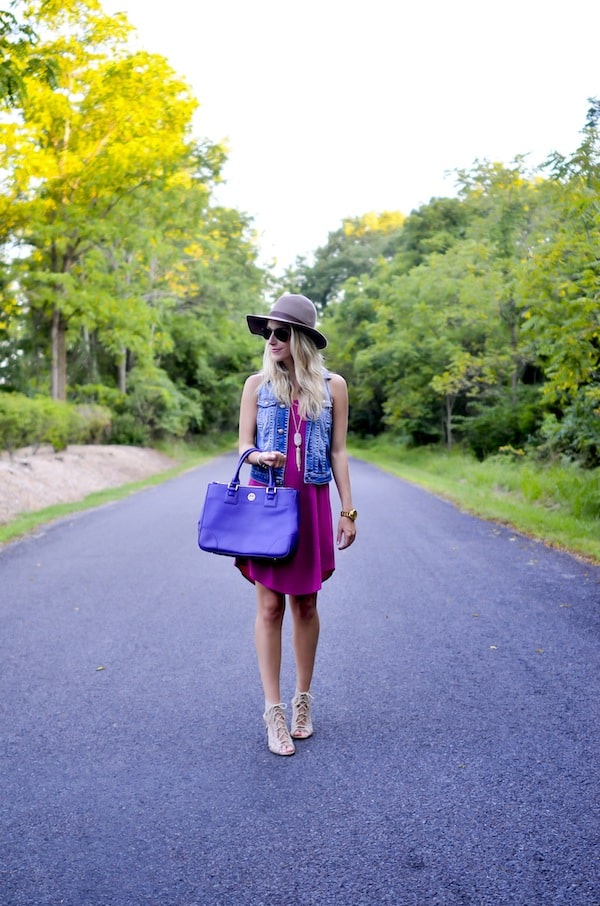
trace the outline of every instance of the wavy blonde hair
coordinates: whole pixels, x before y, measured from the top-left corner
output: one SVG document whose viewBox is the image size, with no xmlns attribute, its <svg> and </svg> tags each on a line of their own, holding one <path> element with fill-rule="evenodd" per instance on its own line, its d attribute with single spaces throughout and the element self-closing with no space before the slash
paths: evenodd
<svg viewBox="0 0 600 906">
<path fill-rule="evenodd" d="M 291 327 L 290 350 L 294 363 L 295 375 L 299 388 L 299 413 L 304 418 L 318 418 L 323 408 L 325 393 L 325 372 L 324 359 L 313 340 L 301 330 L 296 330 L 290 325 L 285 325 Z M 291 408 L 293 400 L 293 388 L 288 369 L 281 363 L 275 361 L 270 353 L 268 344 L 266 344 L 263 357 L 262 384 L 271 383 L 275 395 L 279 401 Z"/>
</svg>

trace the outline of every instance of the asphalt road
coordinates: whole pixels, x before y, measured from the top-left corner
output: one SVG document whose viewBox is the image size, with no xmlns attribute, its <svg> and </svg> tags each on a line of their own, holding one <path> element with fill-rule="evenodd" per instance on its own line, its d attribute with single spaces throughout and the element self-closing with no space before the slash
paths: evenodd
<svg viewBox="0 0 600 906">
<path fill-rule="evenodd" d="M 127 499 L 62 521 L 0 552 L 1 791 L 0 902 L 3 906 L 199 906 L 317 904 L 588 906 L 600 905 L 599 775 L 600 649 L 600 569 L 461 512 L 447 503 L 361 462 L 351 464 L 360 536 L 353 548 L 338 555 L 338 568 L 321 593 L 322 633 L 314 687 L 316 733 L 290 758 L 277 758 L 267 748 L 253 644 L 254 592 L 228 560 L 198 551 L 195 526 L 208 480 L 228 480 L 236 459 L 232 455 Z M 290 628 L 286 620 L 283 677 L 288 702 L 294 692 Z"/>
</svg>

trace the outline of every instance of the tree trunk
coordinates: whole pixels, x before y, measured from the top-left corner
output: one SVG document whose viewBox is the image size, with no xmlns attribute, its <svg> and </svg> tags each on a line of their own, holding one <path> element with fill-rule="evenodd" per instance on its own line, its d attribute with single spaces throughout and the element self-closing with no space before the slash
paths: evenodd
<svg viewBox="0 0 600 906">
<path fill-rule="evenodd" d="M 55 308 L 52 316 L 51 339 L 52 358 L 51 377 L 51 395 L 53 400 L 66 400 L 67 378 L 66 347 L 66 323 L 59 309 Z"/>
<path fill-rule="evenodd" d="M 87 327 L 83 327 L 82 332 L 82 342 L 85 353 L 85 365 L 87 376 L 87 382 L 93 384 L 101 383 L 99 376 L 95 339 Z"/>
<path fill-rule="evenodd" d="M 449 450 L 452 449 L 453 443 L 453 427 L 452 422 L 454 399 L 446 396 L 446 445 Z"/>
<path fill-rule="evenodd" d="M 118 363 L 118 376 L 119 390 L 125 395 L 127 391 L 127 350 L 124 348 Z"/>
</svg>

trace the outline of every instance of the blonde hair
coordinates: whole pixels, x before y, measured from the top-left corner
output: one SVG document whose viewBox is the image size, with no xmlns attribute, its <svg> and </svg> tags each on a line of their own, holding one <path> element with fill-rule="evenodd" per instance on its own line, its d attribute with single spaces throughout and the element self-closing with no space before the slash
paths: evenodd
<svg viewBox="0 0 600 906">
<path fill-rule="evenodd" d="M 291 327 L 290 350 L 294 363 L 295 375 L 299 390 L 299 413 L 304 418 L 317 418 L 323 409 L 325 393 L 325 372 L 324 359 L 313 340 L 304 332 Z M 276 398 L 290 408 L 293 401 L 293 386 L 288 369 L 281 363 L 274 361 L 267 344 L 263 355 L 262 384 L 270 383 Z"/>
</svg>

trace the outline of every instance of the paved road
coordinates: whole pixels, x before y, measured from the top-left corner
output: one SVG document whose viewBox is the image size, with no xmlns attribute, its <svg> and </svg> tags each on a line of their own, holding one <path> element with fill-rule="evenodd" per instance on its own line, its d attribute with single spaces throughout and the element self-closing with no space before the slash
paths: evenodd
<svg viewBox="0 0 600 906">
<path fill-rule="evenodd" d="M 361 535 L 353 549 L 338 555 L 338 570 L 321 593 L 322 635 L 315 688 L 316 734 L 290 759 L 277 758 L 267 751 L 253 647 L 253 591 L 227 560 L 202 553 L 195 546 L 195 524 L 207 480 L 229 478 L 235 460 L 232 455 L 117 503 L 68 519 L 0 552 L 1 790 L 0 902 L 5 906 L 196 906 L 326 904 L 597 906 L 600 902 L 598 767 L 600 691 L 600 569 L 459 512 L 450 505 L 363 463 L 352 464 Z M 293 695 L 292 644 L 285 628 L 284 686 L 288 699 Z"/>
</svg>

